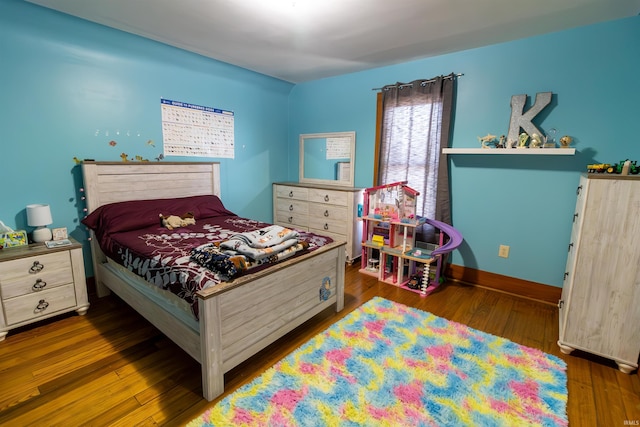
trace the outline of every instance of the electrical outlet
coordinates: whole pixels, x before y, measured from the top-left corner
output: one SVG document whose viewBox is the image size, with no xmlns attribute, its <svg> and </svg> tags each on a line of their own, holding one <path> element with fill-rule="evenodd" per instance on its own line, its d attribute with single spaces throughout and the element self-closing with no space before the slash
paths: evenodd
<svg viewBox="0 0 640 427">
<path fill-rule="evenodd" d="M 500 245 L 498 255 L 499 257 L 508 258 L 509 254 L 510 247 L 506 245 Z"/>
</svg>

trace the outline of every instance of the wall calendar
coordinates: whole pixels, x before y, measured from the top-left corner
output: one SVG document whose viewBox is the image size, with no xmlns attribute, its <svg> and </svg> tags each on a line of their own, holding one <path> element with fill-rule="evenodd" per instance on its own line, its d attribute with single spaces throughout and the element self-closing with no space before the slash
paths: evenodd
<svg viewBox="0 0 640 427">
<path fill-rule="evenodd" d="M 190 156 L 205 157 L 234 158 L 234 112 L 182 102 L 165 99 L 161 99 L 162 125 L 164 156 Z"/>
</svg>

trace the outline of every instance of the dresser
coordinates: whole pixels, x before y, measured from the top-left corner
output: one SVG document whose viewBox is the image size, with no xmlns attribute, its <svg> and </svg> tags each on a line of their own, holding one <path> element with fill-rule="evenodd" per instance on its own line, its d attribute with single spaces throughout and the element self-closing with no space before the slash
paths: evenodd
<svg viewBox="0 0 640 427">
<path fill-rule="evenodd" d="M 628 373 L 638 367 L 638 357 L 640 350 L 640 259 L 640 175 L 627 176 L 603 174 L 585 174 L 581 177 L 577 191 L 577 200 L 562 292 L 559 308 L 559 345 L 563 353 L 568 354 L 577 349 L 614 360 L 622 372 Z"/>
<path fill-rule="evenodd" d="M 4 340 L 9 330 L 74 310 L 81 315 L 85 314 L 89 308 L 82 251 L 82 245 L 71 239 L 72 245 L 50 249 L 43 244 L 37 244 L 0 250 L 0 341 Z"/>
<path fill-rule="evenodd" d="M 282 226 L 302 229 L 313 233 L 330 237 L 337 241 L 346 241 L 346 261 L 352 263 L 361 254 L 362 224 L 358 217 L 358 206 L 362 204 L 363 190 L 357 188 L 349 187 L 341 188 L 303 183 L 286 182 L 273 184 L 273 213 L 274 223 Z"/>
</svg>

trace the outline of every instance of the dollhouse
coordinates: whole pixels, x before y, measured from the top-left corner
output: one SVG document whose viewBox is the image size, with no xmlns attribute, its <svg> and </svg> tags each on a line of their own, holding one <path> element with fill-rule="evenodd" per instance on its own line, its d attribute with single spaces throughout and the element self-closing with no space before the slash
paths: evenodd
<svg viewBox="0 0 640 427">
<path fill-rule="evenodd" d="M 442 273 L 445 256 L 459 246 L 462 241 L 462 236 L 455 228 L 440 221 L 417 217 L 416 212 L 418 192 L 408 186 L 405 181 L 365 189 L 363 203 L 363 237 L 360 273 L 376 277 L 381 281 L 413 291 L 425 296 L 434 291 L 443 280 Z M 439 232 L 438 244 L 417 241 L 418 228 L 426 224 L 433 227 Z"/>
</svg>

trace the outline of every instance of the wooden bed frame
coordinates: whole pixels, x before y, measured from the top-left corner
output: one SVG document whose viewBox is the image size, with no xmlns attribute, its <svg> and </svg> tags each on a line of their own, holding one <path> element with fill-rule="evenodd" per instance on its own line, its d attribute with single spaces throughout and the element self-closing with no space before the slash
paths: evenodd
<svg viewBox="0 0 640 427">
<path fill-rule="evenodd" d="M 334 304 L 336 311 L 342 311 L 344 304 L 345 242 L 334 242 L 305 255 L 284 261 L 270 268 L 197 292 L 200 320 L 190 322 L 174 314 L 175 310 L 149 295 L 149 288 L 139 285 L 140 278 L 125 278 L 109 265 L 96 240 L 90 240 L 94 272 L 98 296 L 105 296 L 110 289 L 202 365 L 202 385 L 204 398 L 211 401 L 224 392 L 224 373 L 320 312 Z M 88 213 L 105 204 L 121 201 L 178 197 L 212 194 L 220 196 L 220 163 L 184 162 L 104 162 L 85 161 L 82 165 L 86 202 Z M 331 286 L 328 300 L 320 290 L 327 282 Z"/>
</svg>

